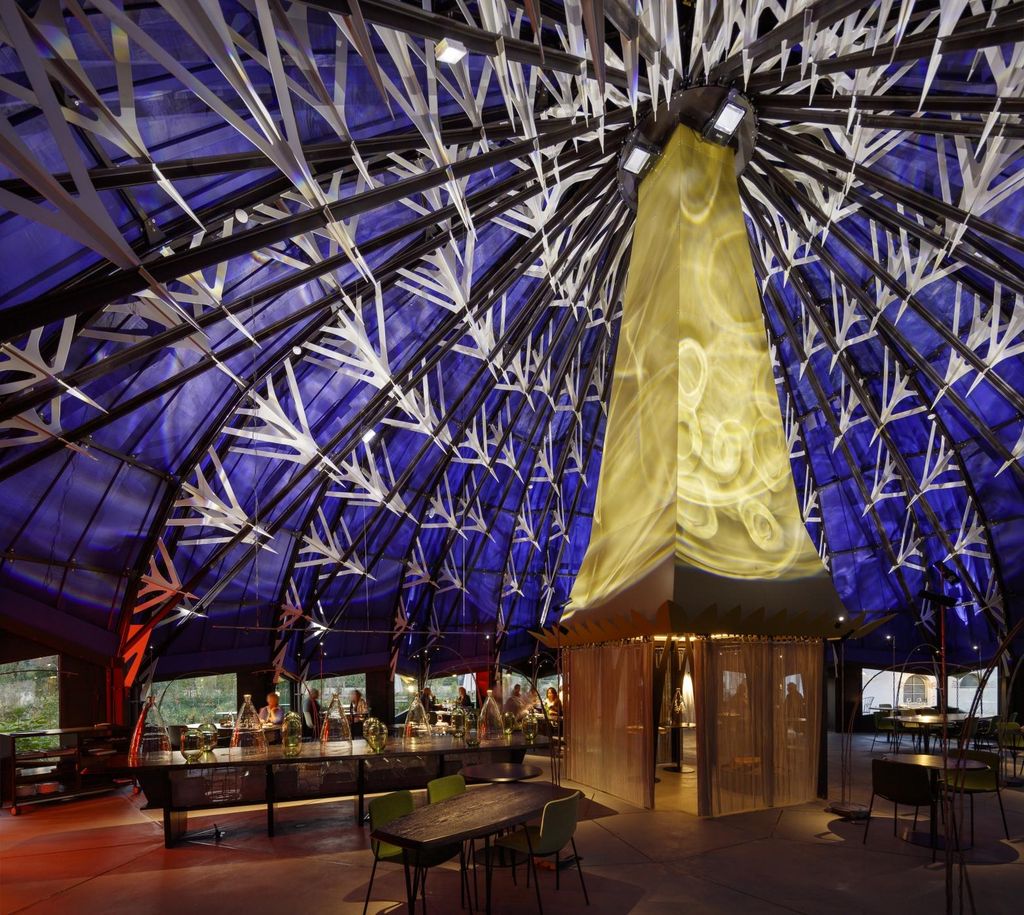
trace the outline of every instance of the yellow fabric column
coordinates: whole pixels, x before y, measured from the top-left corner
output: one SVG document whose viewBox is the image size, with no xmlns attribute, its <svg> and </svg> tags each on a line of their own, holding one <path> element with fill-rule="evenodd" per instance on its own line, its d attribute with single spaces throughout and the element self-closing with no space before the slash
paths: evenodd
<svg viewBox="0 0 1024 915">
<path fill-rule="evenodd" d="M 653 578 L 670 583 L 662 601 L 671 597 L 671 580 L 659 572 L 677 564 L 733 579 L 778 579 L 802 577 L 822 572 L 822 565 L 799 514 L 730 149 L 701 141 L 691 129 L 679 126 L 641 187 L 591 540 L 567 612 L 599 606 Z M 630 609 L 653 613 L 649 590 Z"/>
</svg>

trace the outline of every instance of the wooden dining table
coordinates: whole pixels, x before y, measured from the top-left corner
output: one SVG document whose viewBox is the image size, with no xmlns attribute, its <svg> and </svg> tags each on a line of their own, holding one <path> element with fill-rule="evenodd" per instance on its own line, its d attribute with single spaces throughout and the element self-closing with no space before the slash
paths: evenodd
<svg viewBox="0 0 1024 915">
<path fill-rule="evenodd" d="M 968 718 L 967 714 L 959 712 L 955 713 L 951 712 L 944 716 L 938 713 L 897 714 L 894 719 L 900 724 L 914 726 L 922 730 L 924 754 L 928 754 L 930 749 L 929 740 L 932 731 L 943 726 L 943 721 L 948 726 L 960 724 Z"/>
<path fill-rule="evenodd" d="M 540 815 L 548 802 L 572 795 L 573 790 L 548 784 L 514 782 L 483 785 L 434 804 L 429 804 L 374 830 L 371 838 L 402 847 L 409 911 L 413 913 L 418 884 L 417 875 L 410 876 L 410 865 L 415 857 L 412 853 L 479 839 L 484 839 L 486 912 L 491 912 L 492 862 L 490 852 L 490 838 L 499 831 L 522 824 Z"/>
</svg>

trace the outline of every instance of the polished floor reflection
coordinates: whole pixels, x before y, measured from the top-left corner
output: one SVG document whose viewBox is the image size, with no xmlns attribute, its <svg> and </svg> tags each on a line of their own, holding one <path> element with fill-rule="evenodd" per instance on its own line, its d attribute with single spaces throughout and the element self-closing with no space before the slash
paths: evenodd
<svg viewBox="0 0 1024 915">
<path fill-rule="evenodd" d="M 219 825 L 227 832 L 218 846 L 210 838 L 165 851 L 159 823 L 128 792 L 71 804 L 36 808 L 16 817 L 0 813 L 0 909 L 5 913 L 144 913 L 230 912 L 234 915 L 265 913 L 360 913 L 371 865 L 365 831 L 353 825 L 353 805 L 350 801 L 282 807 L 277 837 L 267 839 L 263 810 L 219 811 L 215 816 L 195 817 L 196 827 Z M 593 905 L 587 910 L 572 873 L 547 910 L 560 912 L 657 913 L 906 913 L 909 899 L 918 913 L 945 910 L 945 873 L 942 863 L 930 864 L 930 851 L 892 838 L 890 805 L 880 804 L 867 844 L 862 846 L 863 826 L 838 821 L 820 802 L 704 821 L 683 812 L 688 777 L 659 769 L 656 811 L 644 811 L 590 791 L 577 837 Z M 976 848 L 966 855 L 977 911 L 992 915 L 1016 912 L 1024 889 L 1024 790 L 1010 788 L 1003 793 L 1012 841 L 1004 841 L 994 798 L 977 799 Z M 405 887 L 400 867 L 380 866 L 370 912 L 404 912 Z M 458 912 L 459 879 L 454 866 L 432 871 L 427 886 L 429 912 Z M 496 875 L 495 913 L 535 912 L 534 892 L 500 872 Z M 870 789 L 870 736 L 855 738 L 851 798 L 866 802 Z M 555 894 L 553 873 L 541 870 L 542 887 L 549 899 Z M 829 743 L 838 796 L 838 741 Z"/>
</svg>

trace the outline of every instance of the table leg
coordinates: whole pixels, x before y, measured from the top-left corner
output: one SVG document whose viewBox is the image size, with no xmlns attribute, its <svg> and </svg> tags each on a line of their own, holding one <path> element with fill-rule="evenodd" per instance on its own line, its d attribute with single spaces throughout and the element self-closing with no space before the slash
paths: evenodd
<svg viewBox="0 0 1024 915">
<path fill-rule="evenodd" d="M 362 826 L 365 815 L 365 759 L 359 758 L 357 765 L 357 793 L 358 797 L 357 806 L 357 825 Z"/>
<path fill-rule="evenodd" d="M 407 895 L 407 904 L 410 915 L 413 915 L 415 903 L 415 884 L 410 878 L 409 853 L 407 849 L 403 849 L 403 864 Z"/>
<path fill-rule="evenodd" d="M 485 910 L 488 915 L 491 913 L 491 895 L 492 873 L 492 867 L 490 843 L 490 838 L 488 834 L 484 837 L 485 857 Z"/>
<path fill-rule="evenodd" d="M 266 794 L 267 816 L 267 832 L 269 837 L 275 836 L 274 810 L 274 804 L 276 799 L 273 766 L 268 764 L 266 767 Z"/>
</svg>

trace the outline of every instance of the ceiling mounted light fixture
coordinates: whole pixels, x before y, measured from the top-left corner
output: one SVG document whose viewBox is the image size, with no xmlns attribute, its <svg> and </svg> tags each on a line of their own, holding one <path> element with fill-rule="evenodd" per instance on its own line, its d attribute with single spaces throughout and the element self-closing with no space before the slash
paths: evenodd
<svg viewBox="0 0 1024 915">
<path fill-rule="evenodd" d="M 737 91 L 733 89 L 725 96 L 713 115 L 707 122 L 702 133 L 704 139 L 723 145 L 728 145 L 734 137 L 748 110 Z"/>
<path fill-rule="evenodd" d="M 435 56 L 438 61 L 451 65 L 455 64 L 462 60 L 468 53 L 467 49 L 462 43 L 455 39 L 446 37 L 435 45 Z"/>
<path fill-rule="evenodd" d="M 370 427 L 362 436 L 362 441 L 368 445 L 375 437 L 376 433 L 375 429 L 371 428 Z"/>
<path fill-rule="evenodd" d="M 649 169 L 660 154 L 660 150 L 652 144 L 636 139 L 626 150 L 622 163 L 622 168 L 627 172 L 638 177 Z"/>
</svg>

